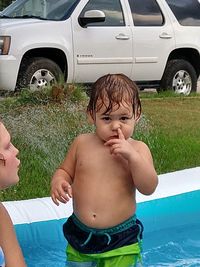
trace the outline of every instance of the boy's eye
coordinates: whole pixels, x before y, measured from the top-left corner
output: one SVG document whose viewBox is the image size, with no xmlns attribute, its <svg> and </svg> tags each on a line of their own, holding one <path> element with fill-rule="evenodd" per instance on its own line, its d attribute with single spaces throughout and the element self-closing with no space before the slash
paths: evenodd
<svg viewBox="0 0 200 267">
<path fill-rule="evenodd" d="M 124 116 L 119 119 L 123 121 L 130 119 L 128 118 L 130 117 L 125 116 Z"/>
<path fill-rule="evenodd" d="M 102 120 L 109 121 L 110 119 L 110 117 L 102 117 Z"/>
</svg>

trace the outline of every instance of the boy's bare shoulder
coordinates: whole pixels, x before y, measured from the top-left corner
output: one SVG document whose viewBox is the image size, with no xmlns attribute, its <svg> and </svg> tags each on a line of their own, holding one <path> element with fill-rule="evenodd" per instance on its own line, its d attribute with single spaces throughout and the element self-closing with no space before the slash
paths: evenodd
<svg viewBox="0 0 200 267">
<path fill-rule="evenodd" d="M 70 146 L 70 149 L 68 150 L 68 154 L 70 153 L 75 155 L 77 152 L 77 150 L 78 148 L 80 152 L 80 149 L 85 149 L 86 146 L 89 146 L 95 142 L 93 141 L 95 137 L 93 136 L 96 136 L 92 133 L 87 133 L 85 134 L 81 134 L 76 137 L 73 141 Z"/>
<path fill-rule="evenodd" d="M 139 140 L 136 140 L 131 138 L 130 141 L 131 144 L 138 150 L 149 150 L 148 146 L 143 142 Z"/>
<path fill-rule="evenodd" d="M 150 150 L 148 146 L 143 142 L 138 140 L 130 139 L 130 141 L 134 149 L 144 157 L 147 159 L 149 159 L 152 163 L 153 158 L 152 160 L 152 155 Z"/>
<path fill-rule="evenodd" d="M 78 143 L 77 144 L 88 142 L 95 138 L 95 134 L 93 133 L 83 133 L 85 134 L 81 134 L 75 138 L 74 142 Z"/>
</svg>

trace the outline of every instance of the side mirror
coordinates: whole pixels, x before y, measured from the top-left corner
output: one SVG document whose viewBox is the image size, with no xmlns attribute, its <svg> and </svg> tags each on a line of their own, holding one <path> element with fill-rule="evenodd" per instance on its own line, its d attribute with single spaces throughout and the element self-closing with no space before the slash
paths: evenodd
<svg viewBox="0 0 200 267">
<path fill-rule="evenodd" d="M 79 22 L 82 27 L 86 27 L 87 25 L 87 24 L 99 22 L 104 22 L 105 20 L 105 13 L 103 11 L 99 10 L 88 10 L 90 11 L 86 11 L 83 16 L 79 17 Z"/>
</svg>

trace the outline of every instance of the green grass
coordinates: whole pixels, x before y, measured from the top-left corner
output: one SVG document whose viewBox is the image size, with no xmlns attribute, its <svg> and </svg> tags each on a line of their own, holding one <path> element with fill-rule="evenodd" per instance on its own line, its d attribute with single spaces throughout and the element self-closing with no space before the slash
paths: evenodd
<svg viewBox="0 0 200 267">
<path fill-rule="evenodd" d="M 49 196 L 51 176 L 64 157 L 68 148 L 74 137 L 83 132 L 93 131 L 93 129 L 87 122 L 85 112 L 86 105 L 88 100 L 86 95 L 79 87 L 70 94 L 66 94 L 60 101 L 55 101 L 49 93 L 30 93 L 24 92 L 14 97 L 8 97 L 0 102 L 0 114 L 4 123 L 11 133 L 13 143 L 19 148 L 21 164 L 20 172 L 20 181 L 18 185 L 0 192 L 0 200 L 13 200 Z M 147 143 L 152 152 L 156 169 L 159 174 L 191 167 L 200 166 L 200 159 L 199 155 L 200 147 L 200 95 L 195 95 L 188 97 L 179 96 L 167 93 L 161 94 L 141 93 L 143 114 L 135 133 L 135 138 L 142 140 Z"/>
<path fill-rule="evenodd" d="M 198 166 L 200 166 L 200 156 L 199 158 L 200 145 L 200 95 L 194 95 L 189 97 L 177 96 L 163 96 L 161 94 L 159 98 L 142 98 L 143 113 L 147 116 L 152 129 L 151 132 L 151 137 L 146 140 L 150 147 L 153 154 L 156 167 L 158 173 L 162 173 Z"/>
</svg>

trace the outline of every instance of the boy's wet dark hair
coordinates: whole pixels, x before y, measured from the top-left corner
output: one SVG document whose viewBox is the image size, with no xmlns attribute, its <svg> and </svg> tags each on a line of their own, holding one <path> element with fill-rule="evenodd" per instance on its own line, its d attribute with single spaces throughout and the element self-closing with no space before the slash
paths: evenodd
<svg viewBox="0 0 200 267">
<path fill-rule="evenodd" d="M 141 113 L 141 104 L 139 96 L 138 88 L 136 84 L 126 76 L 123 74 L 107 74 L 98 79 L 93 85 L 91 89 L 89 105 L 87 107 L 87 112 L 93 117 L 94 113 L 99 111 L 104 104 L 106 107 L 105 114 L 110 112 L 115 105 L 119 106 L 124 103 L 130 105 L 131 103 L 133 110 L 133 114 L 136 119 L 140 117 Z"/>
</svg>

